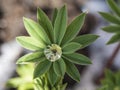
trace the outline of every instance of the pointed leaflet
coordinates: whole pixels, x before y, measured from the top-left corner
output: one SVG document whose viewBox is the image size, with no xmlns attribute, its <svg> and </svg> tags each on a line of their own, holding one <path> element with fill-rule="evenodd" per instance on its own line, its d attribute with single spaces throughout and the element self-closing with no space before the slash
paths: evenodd
<svg viewBox="0 0 120 90">
<path fill-rule="evenodd" d="M 111 9 L 120 17 L 120 7 L 118 6 L 117 5 L 114 0 L 107 0 L 107 2 Z"/>
<path fill-rule="evenodd" d="M 62 58 L 60 59 L 59 60 L 54 62 L 53 65 L 55 73 L 59 76 L 64 76 L 66 70 L 66 66 Z"/>
<path fill-rule="evenodd" d="M 16 38 L 17 42 L 21 44 L 24 48 L 31 50 L 43 50 L 44 47 L 45 49 L 45 44 L 41 41 L 40 40 L 38 41 L 31 37 L 21 36 L 20 36 Z"/>
<path fill-rule="evenodd" d="M 60 10 L 57 15 L 54 26 L 54 33 L 55 43 L 59 44 L 59 46 L 62 40 L 66 30 L 67 18 L 67 10 L 65 4 Z"/>
<path fill-rule="evenodd" d="M 40 41 L 44 41 L 46 44 L 50 44 L 50 41 L 46 33 L 42 27 L 37 23 L 30 19 L 24 18 L 24 24 L 26 29 L 29 34 L 29 35 L 33 37 L 39 41 L 40 39 Z"/>
<path fill-rule="evenodd" d="M 95 41 L 99 36 L 97 35 L 89 34 L 85 34 L 87 35 L 82 35 L 77 37 L 72 41 L 74 42 L 79 43 L 83 46 L 80 47 L 83 48 L 89 45 Z"/>
<path fill-rule="evenodd" d="M 53 34 L 54 35 L 53 31 L 53 27 L 51 22 L 46 14 L 39 8 L 38 7 L 37 14 L 37 18 L 39 23 L 44 29 L 51 41 L 53 41 L 53 36 L 54 38 Z"/>
<path fill-rule="evenodd" d="M 80 75 L 78 70 L 74 64 L 66 60 L 65 62 L 66 64 L 66 71 L 69 76 L 76 81 L 78 81 L 79 83 L 80 79 Z"/>
<path fill-rule="evenodd" d="M 91 62 L 89 58 L 81 54 L 75 53 L 71 53 L 73 54 L 67 54 L 63 55 L 63 59 L 64 58 L 67 60 L 76 64 L 85 65 L 91 64 Z"/>
<path fill-rule="evenodd" d="M 120 33 L 119 33 L 117 34 L 116 34 L 113 36 L 112 37 L 107 43 L 108 44 L 110 44 L 120 41 Z"/>
<path fill-rule="evenodd" d="M 102 28 L 104 31 L 111 33 L 116 33 L 120 32 L 120 25 L 112 25 Z"/>
<path fill-rule="evenodd" d="M 58 13 L 58 9 L 56 7 L 53 12 L 52 21 L 52 22 L 54 28 L 55 21 Z"/>
<path fill-rule="evenodd" d="M 119 18 L 108 13 L 103 12 L 99 12 L 102 17 L 108 21 L 112 23 L 117 24 L 119 25 L 120 23 L 120 19 Z"/>
<path fill-rule="evenodd" d="M 53 66 L 54 65 L 52 65 L 47 74 L 48 75 L 48 79 L 51 85 L 54 86 L 54 84 L 55 84 L 57 80 L 57 76 L 54 71 Z"/>
<path fill-rule="evenodd" d="M 32 62 L 43 61 L 44 60 L 43 55 L 43 53 L 39 52 L 35 52 L 33 53 L 27 54 L 23 56 L 17 60 L 17 64 L 23 64 L 28 62 Z"/>
<path fill-rule="evenodd" d="M 69 42 L 74 39 L 81 29 L 84 23 L 85 19 L 85 17 L 86 13 L 83 13 L 81 14 L 72 21 L 70 25 L 69 23 L 69 27 L 68 25 L 66 32 L 62 41 L 62 45 L 63 45 L 68 42 Z"/>
<path fill-rule="evenodd" d="M 42 62 L 41 62 L 38 64 L 37 65 L 35 68 L 34 73 L 34 78 L 40 77 L 42 75 L 48 71 L 52 63 L 50 61 L 46 60 Z"/>
<path fill-rule="evenodd" d="M 69 54 L 74 52 L 80 49 L 81 47 L 81 45 L 80 44 L 75 42 L 73 42 L 66 44 L 63 48 L 62 46 L 63 54 Z"/>
</svg>

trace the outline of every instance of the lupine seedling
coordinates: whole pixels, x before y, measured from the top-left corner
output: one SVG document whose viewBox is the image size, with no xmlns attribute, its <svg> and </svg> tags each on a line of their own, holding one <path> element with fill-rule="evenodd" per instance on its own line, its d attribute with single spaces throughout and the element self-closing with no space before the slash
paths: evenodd
<svg viewBox="0 0 120 90">
<path fill-rule="evenodd" d="M 39 8 L 38 7 L 37 14 L 37 22 L 34 21 L 30 19 L 24 17 L 23 20 L 25 27 L 27 31 L 30 36 L 20 36 L 16 38 L 18 43 L 20 43 L 23 47 L 32 51 L 32 53 L 30 53 L 20 58 L 17 62 L 17 64 L 25 64 L 30 63 L 30 62 L 35 64 L 34 72 L 33 74 L 33 78 L 35 81 L 35 89 L 38 90 L 65 90 L 66 86 L 67 85 L 62 83 L 65 73 L 66 73 L 73 79 L 79 82 L 80 80 L 80 75 L 78 70 L 74 64 L 84 65 L 88 65 L 91 64 L 91 60 L 87 57 L 81 54 L 77 53 L 76 52 L 76 51 L 85 47 L 94 42 L 98 37 L 97 35 L 89 34 L 78 36 L 77 36 L 83 25 L 85 20 L 86 13 L 82 13 L 78 16 L 68 25 L 67 24 L 67 9 L 65 4 L 62 8 L 54 10 L 53 16 L 51 22 L 50 20 L 44 12 Z"/>
</svg>

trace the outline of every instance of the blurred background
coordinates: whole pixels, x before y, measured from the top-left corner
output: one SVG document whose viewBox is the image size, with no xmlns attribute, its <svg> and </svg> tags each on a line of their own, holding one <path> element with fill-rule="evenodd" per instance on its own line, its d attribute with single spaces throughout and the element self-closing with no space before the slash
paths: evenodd
<svg viewBox="0 0 120 90">
<path fill-rule="evenodd" d="M 109 66 L 109 68 L 115 71 L 119 70 L 120 68 L 120 52 L 116 47 L 118 43 L 106 46 L 106 42 L 109 40 L 112 35 L 105 32 L 101 30 L 101 26 L 102 27 L 109 24 L 98 14 L 98 11 L 109 12 L 111 12 L 108 6 L 105 1 L 106 0 L 0 0 L 0 90 L 17 90 L 14 88 L 9 88 L 6 86 L 6 82 L 10 79 L 19 75 L 16 72 L 17 65 L 16 64 L 16 60 L 23 55 L 30 52 L 19 45 L 17 44 L 16 39 L 15 41 L 16 36 L 24 35 L 28 35 L 24 27 L 22 19 L 23 19 L 23 16 L 26 17 L 36 20 L 36 15 L 37 7 L 38 7 L 42 8 L 49 17 L 50 18 L 55 7 L 59 8 L 59 7 L 63 6 L 64 3 L 66 3 L 68 8 L 68 14 L 69 18 L 68 22 L 72 22 L 70 21 L 76 16 L 82 12 L 87 11 L 88 11 L 87 17 L 83 27 L 79 34 L 81 35 L 84 34 L 90 34 L 88 33 L 96 34 L 100 36 L 100 38 L 95 41 L 92 45 L 77 52 L 84 54 L 91 58 L 93 64 L 92 64 L 88 66 L 76 66 L 78 67 L 81 74 L 81 79 L 80 83 L 77 83 L 71 79 L 67 76 L 65 76 L 65 78 L 64 82 L 68 82 L 68 90 L 96 90 L 96 88 L 100 86 L 99 82 L 103 75 L 102 75 L 107 62 L 109 62 L 110 58 L 113 58 L 114 61 Z M 115 52 L 116 49 L 117 53 L 113 56 Z"/>
</svg>

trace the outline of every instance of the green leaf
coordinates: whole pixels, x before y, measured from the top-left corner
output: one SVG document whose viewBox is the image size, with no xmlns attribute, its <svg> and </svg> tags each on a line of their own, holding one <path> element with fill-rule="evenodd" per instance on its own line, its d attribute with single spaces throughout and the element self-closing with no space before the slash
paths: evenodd
<svg viewBox="0 0 120 90">
<path fill-rule="evenodd" d="M 32 20 L 27 18 L 23 18 L 25 27 L 30 36 L 31 36 L 39 41 L 40 39 L 40 41 L 44 41 L 46 44 L 50 44 L 50 41 L 44 29 L 37 23 Z"/>
<path fill-rule="evenodd" d="M 78 43 L 73 42 L 66 44 L 63 48 L 62 46 L 63 54 L 69 54 L 74 52 L 81 48 L 81 45 Z"/>
<path fill-rule="evenodd" d="M 63 45 L 68 42 L 69 42 L 74 39 L 81 29 L 84 23 L 85 19 L 86 13 L 83 13 L 81 14 L 72 21 L 71 24 L 68 25 L 66 32 L 62 41 L 62 45 Z"/>
<path fill-rule="evenodd" d="M 52 23 L 54 28 L 55 21 L 58 13 L 58 9 L 56 7 L 53 12 L 52 19 Z"/>
<path fill-rule="evenodd" d="M 27 64 L 25 63 L 30 62 L 43 61 L 44 60 L 43 55 L 43 53 L 39 52 L 33 52 L 35 53 L 31 53 L 23 56 L 17 60 L 17 64 Z"/>
<path fill-rule="evenodd" d="M 39 8 L 38 7 L 37 14 L 37 18 L 39 23 L 44 29 L 51 41 L 53 42 L 54 38 L 53 27 L 51 22 L 46 14 Z"/>
<path fill-rule="evenodd" d="M 57 79 L 57 75 L 56 75 L 54 70 L 52 65 L 50 69 L 50 71 L 49 69 L 47 76 L 48 74 L 48 79 L 51 85 L 54 86 L 55 82 L 56 84 Z"/>
<path fill-rule="evenodd" d="M 118 6 L 117 5 L 114 0 L 107 0 L 107 2 L 111 9 L 120 17 L 120 7 Z"/>
<path fill-rule="evenodd" d="M 81 54 L 75 53 L 71 53 L 73 54 L 69 54 L 63 55 L 63 59 L 64 58 L 67 60 L 76 64 L 85 65 L 91 64 L 91 62 L 89 58 Z"/>
<path fill-rule="evenodd" d="M 120 40 L 120 34 L 118 34 L 120 33 L 116 34 L 113 36 L 112 37 L 107 43 L 107 44 L 111 44 L 117 42 L 119 42 Z"/>
<path fill-rule="evenodd" d="M 54 62 L 53 65 L 55 73 L 59 76 L 64 76 L 66 70 L 66 66 L 62 58 L 60 59 L 59 60 Z"/>
<path fill-rule="evenodd" d="M 65 62 L 66 64 L 66 71 L 69 76 L 73 79 L 78 82 L 80 81 L 80 75 L 78 70 L 74 64 L 66 60 Z"/>
<path fill-rule="evenodd" d="M 21 36 L 20 36 L 16 38 L 17 42 L 21 44 L 24 48 L 31 50 L 43 50 L 44 47 L 45 49 L 45 45 L 42 41 L 38 41 L 31 37 Z"/>
<path fill-rule="evenodd" d="M 112 33 L 116 33 L 120 32 L 120 25 L 109 25 L 111 26 L 103 27 L 102 29 L 107 32 Z"/>
<path fill-rule="evenodd" d="M 114 16 L 108 13 L 103 12 L 99 12 L 102 17 L 108 21 L 112 23 L 120 25 L 120 19 L 116 16 Z"/>
<path fill-rule="evenodd" d="M 65 4 L 60 10 L 57 15 L 54 26 L 54 31 L 55 33 L 54 34 L 55 38 L 54 36 L 55 40 L 55 43 L 59 44 L 59 46 L 62 40 L 66 30 L 67 20 L 67 10 Z"/>
<path fill-rule="evenodd" d="M 34 79 L 41 76 L 42 75 L 46 73 L 49 69 L 52 63 L 50 61 L 46 60 L 42 62 L 41 62 L 35 67 L 34 74 Z"/>
<path fill-rule="evenodd" d="M 67 83 L 65 83 L 65 84 L 61 86 L 61 90 L 65 90 L 67 86 Z"/>
<path fill-rule="evenodd" d="M 89 45 L 95 41 L 99 36 L 98 35 L 90 34 L 85 34 L 87 35 L 82 35 L 75 38 L 73 41 L 74 42 L 80 43 L 82 45 L 81 48 L 83 48 Z"/>
</svg>

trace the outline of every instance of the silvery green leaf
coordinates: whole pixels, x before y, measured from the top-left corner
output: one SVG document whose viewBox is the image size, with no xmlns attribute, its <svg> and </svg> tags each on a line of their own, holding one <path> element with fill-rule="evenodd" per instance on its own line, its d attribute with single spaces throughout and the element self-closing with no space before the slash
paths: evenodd
<svg viewBox="0 0 120 90">
<path fill-rule="evenodd" d="M 37 14 L 37 18 L 39 23 L 44 29 L 51 41 L 53 42 L 54 38 L 53 27 L 51 22 L 46 14 L 39 8 L 38 7 Z"/>
<path fill-rule="evenodd" d="M 39 41 L 39 40 L 45 42 L 46 44 L 50 44 L 51 43 L 44 29 L 37 23 L 30 19 L 26 18 L 24 18 L 24 21 L 23 19 L 25 27 L 30 36 L 31 36 Z"/>
<path fill-rule="evenodd" d="M 107 0 L 107 2 L 111 9 L 120 17 L 120 7 L 116 4 L 114 0 Z"/>
<path fill-rule="evenodd" d="M 65 33 L 67 24 L 67 10 L 65 4 L 60 10 L 57 15 L 54 26 L 54 34 L 55 42 L 53 43 L 57 43 L 59 46 L 61 42 Z"/>
<path fill-rule="evenodd" d="M 99 13 L 103 18 L 112 23 L 120 25 L 120 18 L 118 18 L 118 17 L 105 12 L 99 12 Z"/>
<path fill-rule="evenodd" d="M 64 76 L 66 70 L 66 66 L 64 60 L 62 58 L 58 60 L 53 63 L 54 70 L 57 75 L 60 76 Z"/>
<path fill-rule="evenodd" d="M 40 40 L 38 41 L 35 39 L 31 37 L 24 36 L 20 36 L 16 38 L 17 42 L 21 44 L 24 48 L 31 50 L 43 50 L 44 47 L 45 49 L 45 45 L 42 40 L 41 42 Z"/>
<path fill-rule="evenodd" d="M 63 45 L 68 42 L 69 42 L 74 39 L 81 29 L 84 23 L 85 19 L 86 13 L 83 13 L 81 14 L 72 21 L 68 26 L 66 32 L 62 41 L 62 45 Z"/>
<path fill-rule="evenodd" d="M 47 74 L 49 82 L 50 82 L 51 86 L 55 86 L 53 85 L 55 84 L 57 80 L 57 76 L 53 68 L 53 65 L 52 65 Z"/>
<path fill-rule="evenodd" d="M 17 64 L 27 64 L 29 62 L 35 62 L 39 61 L 39 62 L 44 60 L 43 53 L 39 52 L 33 52 L 35 53 L 30 53 L 23 56 L 17 60 Z"/>
<path fill-rule="evenodd" d="M 75 53 L 71 53 L 73 54 L 67 54 L 63 55 L 63 59 L 64 58 L 69 61 L 76 64 L 83 65 L 87 65 L 91 64 L 91 60 L 87 57 L 81 54 Z"/>
<path fill-rule="evenodd" d="M 46 73 L 49 69 L 52 63 L 50 61 L 46 60 L 42 61 L 44 62 L 41 62 L 38 64 L 37 65 L 35 68 L 34 73 L 34 78 L 33 76 L 34 79 L 41 76 L 42 75 Z"/>
<path fill-rule="evenodd" d="M 102 29 L 107 32 L 110 33 L 119 33 L 120 31 L 120 25 L 112 25 L 104 27 Z"/>
<path fill-rule="evenodd" d="M 120 42 L 120 33 L 116 34 L 113 36 L 112 37 L 107 43 L 108 44 L 117 43 L 115 42 Z"/>
<path fill-rule="evenodd" d="M 83 48 L 89 45 L 95 41 L 99 36 L 98 35 L 90 34 L 85 34 L 87 35 L 83 35 L 76 37 L 77 38 L 73 39 L 73 43 L 74 42 L 78 43 L 82 45 L 81 48 Z"/>
<path fill-rule="evenodd" d="M 69 42 L 71 43 L 68 43 L 64 46 L 62 48 L 63 54 L 69 54 L 74 52 L 80 49 L 81 47 L 82 46 L 78 43 L 74 42 Z"/>
<path fill-rule="evenodd" d="M 56 7 L 53 12 L 52 21 L 52 22 L 54 28 L 55 21 L 58 13 L 58 9 Z"/>
<path fill-rule="evenodd" d="M 73 79 L 78 82 L 80 81 L 80 75 L 78 70 L 74 64 L 66 60 L 65 64 L 66 62 L 66 71 L 69 76 Z"/>
</svg>

